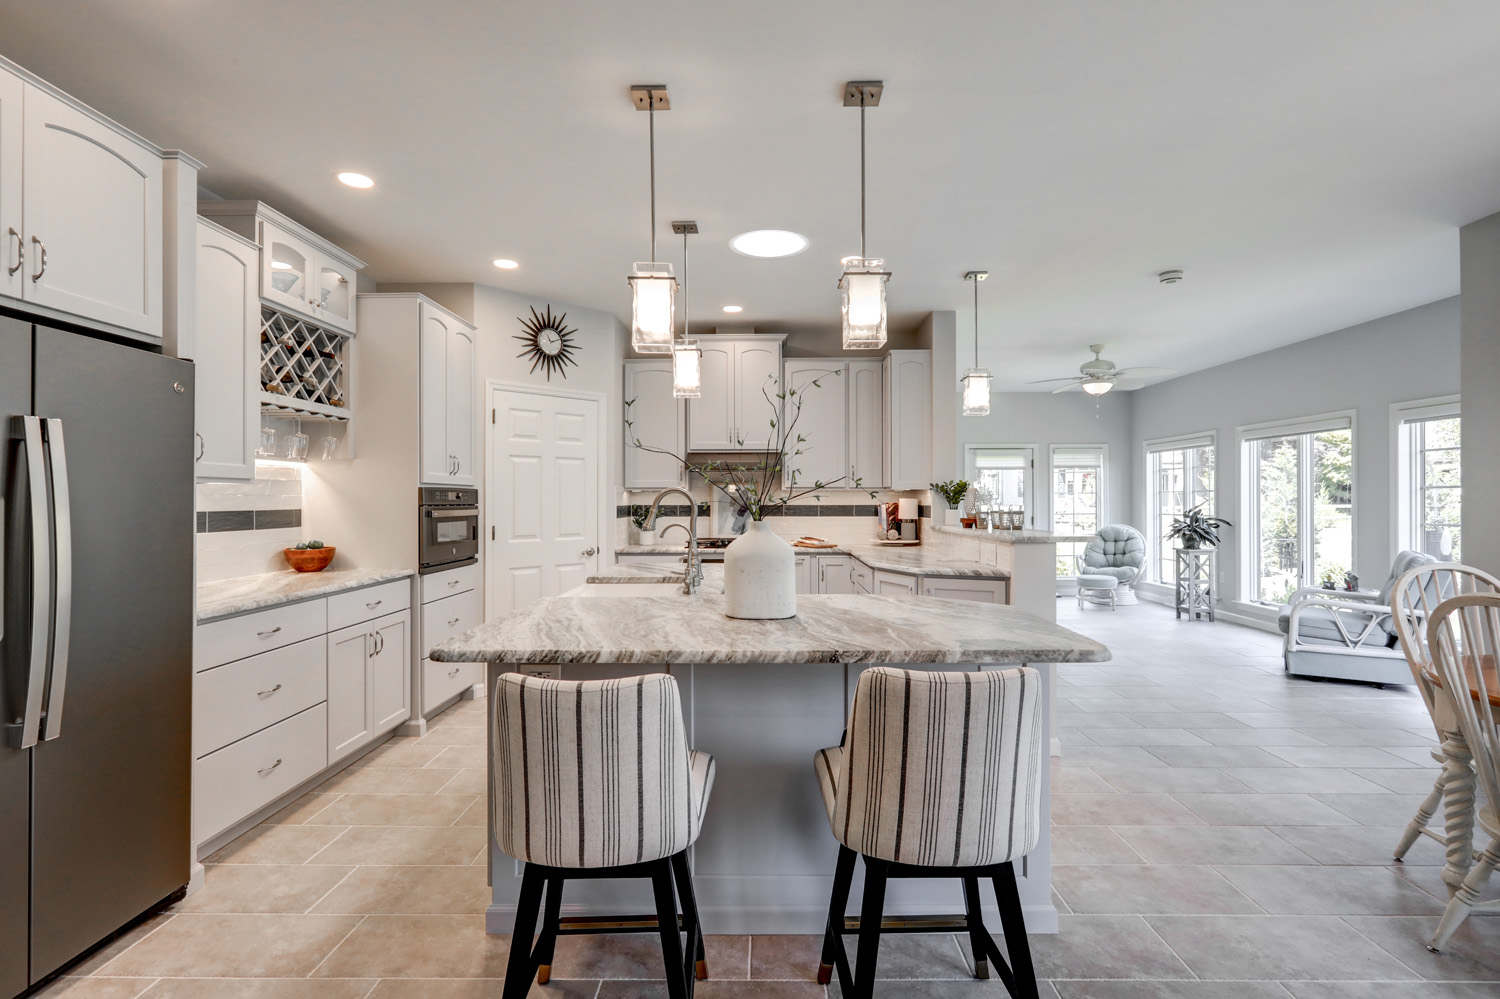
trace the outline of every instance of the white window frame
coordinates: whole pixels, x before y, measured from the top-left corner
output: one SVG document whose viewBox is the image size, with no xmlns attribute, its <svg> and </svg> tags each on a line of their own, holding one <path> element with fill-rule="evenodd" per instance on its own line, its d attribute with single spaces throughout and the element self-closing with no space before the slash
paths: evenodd
<svg viewBox="0 0 1500 999">
<path fill-rule="evenodd" d="M 1109 448 L 1107 443 L 1090 443 L 1068 444 L 1064 443 L 1048 445 L 1048 483 L 1047 494 L 1048 508 L 1045 530 L 1054 531 L 1056 527 L 1056 511 L 1055 476 L 1059 467 L 1057 458 L 1058 452 L 1096 451 L 1099 456 L 1097 488 L 1097 520 L 1100 527 L 1113 522 L 1109 518 Z M 1075 579 L 1077 575 L 1069 576 L 1059 576 L 1058 579 Z"/>
<path fill-rule="evenodd" d="M 1259 534 L 1251 529 L 1257 521 L 1255 515 L 1258 505 L 1253 464 L 1245 444 L 1262 439 L 1320 433 L 1347 429 L 1351 436 L 1350 529 L 1352 539 L 1359 539 L 1358 460 L 1359 435 L 1357 411 L 1351 409 L 1292 419 L 1245 425 L 1236 429 L 1237 447 L 1239 459 L 1239 524 L 1237 549 L 1240 583 L 1238 607 L 1263 618 L 1276 613 L 1275 606 L 1255 600 L 1259 583 L 1255 576 L 1256 559 L 1251 550 L 1251 539 Z M 1311 496 L 1300 497 L 1299 525 L 1310 523 Z"/>
<path fill-rule="evenodd" d="M 1152 471 L 1152 455 L 1160 452 L 1206 448 L 1213 452 L 1215 470 L 1212 507 L 1216 515 L 1219 510 L 1220 457 L 1217 448 L 1217 431 L 1209 430 L 1201 432 L 1147 440 L 1143 447 L 1143 475 L 1145 491 L 1145 509 L 1147 513 L 1147 553 L 1151 571 L 1146 574 L 1143 582 L 1164 587 L 1175 587 L 1175 579 L 1155 580 L 1151 577 L 1160 563 L 1162 546 L 1166 545 L 1166 539 L 1156 537 L 1160 523 L 1160 513 L 1157 507 L 1158 498 Z"/>
<path fill-rule="evenodd" d="M 1023 502 L 1029 530 L 1036 528 L 1036 456 L 1040 446 L 1036 443 L 995 443 L 991 444 L 965 444 L 964 453 L 965 478 L 972 483 L 977 483 L 977 460 L 978 452 L 995 450 L 1028 452 L 1029 465 L 1025 479 Z M 1050 503 L 1047 517 L 1050 517 Z"/>
<path fill-rule="evenodd" d="M 1414 456 L 1409 453 L 1405 428 L 1407 424 L 1436 419 L 1461 418 L 1461 397 L 1457 394 L 1393 404 L 1390 408 L 1390 457 L 1393 473 L 1391 477 L 1391 508 L 1393 515 L 1391 526 L 1391 554 L 1393 559 L 1396 552 L 1413 546 L 1415 517 L 1414 500 L 1416 487 L 1412 477 Z"/>
</svg>

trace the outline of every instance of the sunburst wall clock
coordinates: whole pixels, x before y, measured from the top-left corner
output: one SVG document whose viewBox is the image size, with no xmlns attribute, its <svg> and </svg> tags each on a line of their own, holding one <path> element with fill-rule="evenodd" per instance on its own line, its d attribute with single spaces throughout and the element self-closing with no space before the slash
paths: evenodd
<svg viewBox="0 0 1500 999">
<path fill-rule="evenodd" d="M 565 365 L 578 365 L 572 356 L 576 349 L 573 338 L 579 331 L 575 328 L 568 328 L 565 323 L 566 313 L 554 315 L 549 304 L 541 314 L 532 306 L 530 319 L 518 317 L 524 333 L 512 337 L 526 344 L 525 349 L 516 356 L 522 358 L 530 357 L 533 361 L 529 374 L 541 367 L 549 380 L 554 371 L 566 378 Z"/>
</svg>

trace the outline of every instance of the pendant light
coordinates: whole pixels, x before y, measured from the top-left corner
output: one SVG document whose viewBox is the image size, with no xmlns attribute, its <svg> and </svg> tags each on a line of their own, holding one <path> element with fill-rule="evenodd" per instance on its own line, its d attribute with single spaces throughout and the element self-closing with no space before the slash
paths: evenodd
<svg viewBox="0 0 1500 999">
<path fill-rule="evenodd" d="M 677 398 L 701 398 L 701 351 L 698 340 L 689 337 L 689 285 L 688 262 L 688 235 L 699 233 L 697 223 L 692 221 L 672 222 L 673 232 L 683 236 L 683 277 L 682 282 L 684 301 L 683 319 L 684 325 L 682 338 L 674 340 L 672 348 L 673 366 L 673 395 Z"/>
<path fill-rule="evenodd" d="M 965 279 L 974 285 L 974 366 L 967 370 L 961 379 L 962 389 L 962 413 L 966 416 L 982 416 L 990 414 L 991 373 L 989 369 L 979 367 L 979 336 L 978 285 L 988 277 L 988 271 L 970 271 L 965 274 Z"/>
<path fill-rule="evenodd" d="M 883 89 L 882 81 L 852 81 L 845 85 L 844 106 L 860 108 L 861 243 L 859 256 L 844 257 L 841 262 L 844 269 L 839 285 L 842 291 L 842 346 L 844 350 L 880 348 L 887 341 L 886 285 L 890 274 L 884 269 L 884 258 L 870 258 L 866 256 L 866 195 L 865 108 L 878 107 Z"/>
<path fill-rule="evenodd" d="M 636 352 L 664 354 L 671 352 L 675 328 L 675 294 L 678 286 L 670 263 L 656 262 L 656 208 L 654 162 L 654 115 L 657 110 L 670 111 L 670 102 L 666 85 L 637 85 L 630 88 L 636 109 L 649 114 L 650 153 L 651 261 L 635 263 L 628 281 L 632 288 L 632 346 Z"/>
</svg>

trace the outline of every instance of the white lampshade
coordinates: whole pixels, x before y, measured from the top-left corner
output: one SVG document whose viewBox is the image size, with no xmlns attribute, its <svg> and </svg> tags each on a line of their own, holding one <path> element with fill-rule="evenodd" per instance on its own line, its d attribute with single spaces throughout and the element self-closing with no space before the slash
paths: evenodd
<svg viewBox="0 0 1500 999">
<path fill-rule="evenodd" d="M 990 370 L 976 367 L 967 370 L 961 379 L 962 387 L 962 415 L 988 415 L 990 411 L 991 375 Z"/>
<path fill-rule="evenodd" d="M 1087 393 L 1093 396 L 1101 396 L 1109 392 L 1113 387 L 1113 382 L 1109 380 L 1100 378 L 1087 378 L 1081 384 L 1083 390 Z"/>
<path fill-rule="evenodd" d="M 843 292 L 843 349 L 875 349 L 885 345 L 887 336 L 886 284 L 890 275 L 884 271 L 884 260 L 877 258 L 846 257 L 842 261 L 844 272 L 839 284 Z"/>
<path fill-rule="evenodd" d="M 675 295 L 678 286 L 670 263 L 636 262 L 628 279 L 633 291 L 632 344 L 635 351 L 642 353 L 669 353 L 672 349 L 675 319 Z"/>
<path fill-rule="evenodd" d="M 673 364 L 673 395 L 677 398 L 701 398 L 701 350 L 696 339 L 677 340 L 672 346 Z"/>
</svg>

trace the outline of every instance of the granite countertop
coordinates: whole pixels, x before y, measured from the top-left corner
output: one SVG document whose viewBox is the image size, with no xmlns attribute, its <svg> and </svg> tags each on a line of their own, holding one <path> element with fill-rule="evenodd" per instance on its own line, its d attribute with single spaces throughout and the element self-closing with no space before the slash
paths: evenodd
<svg viewBox="0 0 1500 999">
<path fill-rule="evenodd" d="M 433 648 L 431 659 L 444 662 L 561 663 L 784 663 L 788 662 L 989 663 L 1104 662 L 1112 658 L 1107 646 L 1012 607 L 944 599 L 864 595 L 798 595 L 798 616 L 782 621 L 742 621 L 725 617 L 723 595 L 703 593 L 692 599 L 679 594 L 608 600 L 563 596 L 544 599 Z"/>
<path fill-rule="evenodd" d="M 945 555 L 921 546 L 884 546 L 870 543 L 845 545 L 833 548 L 804 548 L 793 546 L 798 554 L 821 556 L 851 555 L 871 569 L 911 575 L 1011 579 L 1011 573 L 995 566 Z M 668 554 L 685 555 L 686 545 L 632 545 L 617 549 L 617 555 Z M 597 580 L 590 578 L 589 582 L 619 582 L 619 579 Z"/>
<path fill-rule="evenodd" d="M 412 576 L 411 569 L 326 569 L 318 572 L 301 573 L 290 570 L 207 582 L 197 585 L 196 620 L 202 622 Z"/>
</svg>

